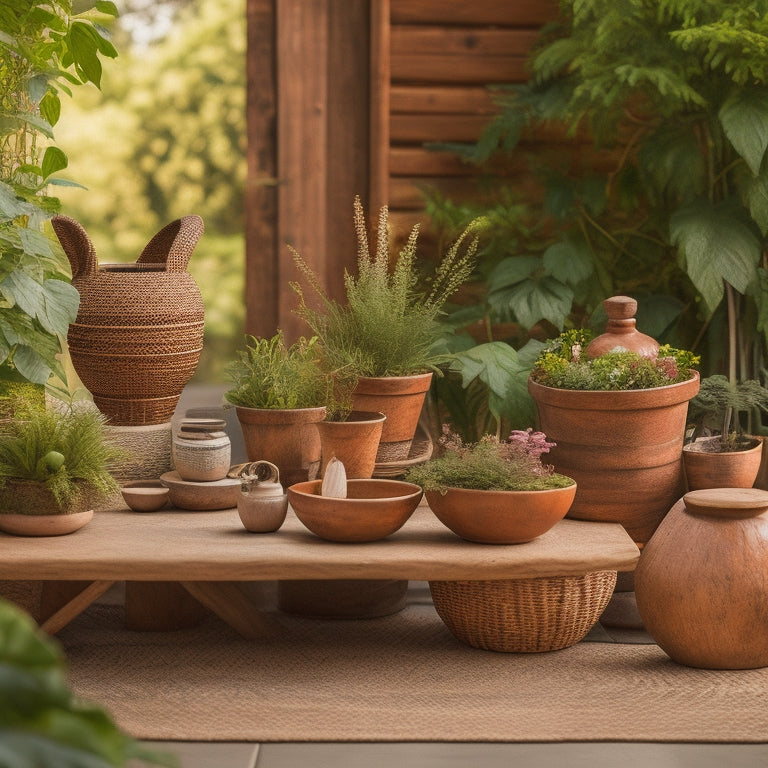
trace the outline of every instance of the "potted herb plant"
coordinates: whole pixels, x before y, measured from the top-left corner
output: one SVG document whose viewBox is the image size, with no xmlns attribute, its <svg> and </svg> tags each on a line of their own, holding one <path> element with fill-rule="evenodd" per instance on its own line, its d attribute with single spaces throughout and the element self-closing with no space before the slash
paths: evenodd
<svg viewBox="0 0 768 768">
<path fill-rule="evenodd" d="M 476 443 L 464 443 L 460 437 L 444 426 L 440 444 L 443 449 L 442 455 L 410 470 L 406 479 L 423 487 L 429 507 L 445 525 L 461 537 L 473 542 L 509 544 L 529 541 L 544 533 L 565 516 L 576 494 L 576 484 L 572 478 L 556 473 L 553 467 L 542 462 L 541 456 L 555 446 L 542 432 L 514 430 L 506 440 L 500 440 L 495 436 L 485 435 Z"/>
<path fill-rule="evenodd" d="M 538 409 L 540 428 L 557 444 L 550 456 L 556 470 L 574 478 L 579 485 L 569 516 L 579 519 L 620 522 L 636 542 L 646 542 L 670 507 L 684 493 L 682 454 L 688 402 L 699 389 L 699 377 L 694 368 L 699 359 L 691 353 L 664 345 L 654 349 L 648 336 L 634 337 L 634 307 L 614 298 L 604 301 L 609 318 L 606 334 L 591 341 L 590 332 L 575 330 L 565 332 L 545 346 L 533 368 L 527 385 Z M 631 351 L 633 337 L 644 351 Z M 593 356 L 590 350 L 597 349 L 601 354 Z"/>
<path fill-rule="evenodd" d="M 93 407 L 82 407 L 61 412 L 49 410 L 28 412 L 25 417 L 6 424 L 0 436 L 0 531 L 23 535 L 54 535 L 72 533 L 92 520 L 94 504 L 118 492 L 119 486 L 109 471 L 122 456 L 122 452 L 106 440 L 104 430 L 105 418 Z"/>
<path fill-rule="evenodd" d="M 475 443 L 464 444 L 459 436 L 444 428 L 443 455 L 409 471 L 407 478 L 423 487 L 431 510 L 448 527 L 462 538 L 481 543 L 525 545 L 545 533 L 565 516 L 576 494 L 575 480 L 559 474 L 542 462 L 542 456 L 555 446 L 543 433 L 530 429 L 513 431 L 504 442 L 488 434 Z M 436 611 L 451 632 L 463 643 L 488 650 L 511 652 L 540 652 L 568 647 L 582 639 L 604 611 L 616 582 L 616 572 L 590 572 L 579 576 L 504 580 L 430 581 L 430 590 Z"/>
<path fill-rule="evenodd" d="M 282 330 L 269 339 L 247 336 L 245 346 L 226 370 L 233 386 L 225 393 L 225 400 L 235 408 L 243 433 L 248 461 L 268 460 L 278 467 L 282 482 L 287 485 L 315 478 L 320 467 L 321 447 L 316 425 L 325 418 L 332 382 L 320 366 L 318 339 L 301 338 L 289 346 L 285 342 Z"/>
<path fill-rule="evenodd" d="M 471 274 L 478 243 L 477 231 L 482 221 L 473 221 L 451 247 L 439 264 L 428 288 L 421 288 L 416 261 L 418 225 L 413 227 L 405 245 L 394 260 L 389 257 L 388 207 L 382 207 L 379 213 L 375 253 L 371 253 L 362 202 L 356 197 L 354 203 L 354 223 L 358 242 L 357 275 L 345 274 L 346 303 L 330 299 L 317 276 L 301 255 L 292 249 L 296 265 L 321 303 L 319 310 L 309 305 L 300 284 L 292 284 L 299 297 L 298 314 L 304 318 L 320 341 L 324 363 L 328 370 L 350 372 L 357 378 L 351 401 L 355 410 L 384 413 L 386 417 L 377 460 L 383 462 L 399 461 L 408 457 L 421 409 L 433 375 L 446 357 L 436 352 L 434 346 L 442 330 L 439 319 L 444 304 Z M 462 246 L 469 237 L 469 241 L 462 253 Z"/>
<path fill-rule="evenodd" d="M 688 408 L 689 420 L 695 424 L 694 440 L 683 447 L 683 456 L 687 482 L 690 490 L 733 487 L 752 487 L 759 472 L 762 456 L 762 439 L 752 434 L 744 434 L 740 415 L 746 413 L 750 423 L 756 422 L 755 413 L 768 412 L 768 391 L 756 379 L 733 383 L 724 375 L 716 374 L 702 379 L 699 392 L 690 402 Z"/>
</svg>

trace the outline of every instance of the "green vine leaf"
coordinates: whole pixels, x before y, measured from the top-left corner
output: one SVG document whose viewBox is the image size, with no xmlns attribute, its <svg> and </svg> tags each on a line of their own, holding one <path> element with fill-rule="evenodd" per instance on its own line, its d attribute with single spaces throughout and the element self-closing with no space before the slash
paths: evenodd
<svg viewBox="0 0 768 768">
<path fill-rule="evenodd" d="M 768 94 L 764 88 L 745 88 L 734 92 L 723 104 L 719 112 L 719 118 L 727 137 L 740 156 L 746 161 L 754 175 L 758 176 L 768 145 Z"/>
</svg>

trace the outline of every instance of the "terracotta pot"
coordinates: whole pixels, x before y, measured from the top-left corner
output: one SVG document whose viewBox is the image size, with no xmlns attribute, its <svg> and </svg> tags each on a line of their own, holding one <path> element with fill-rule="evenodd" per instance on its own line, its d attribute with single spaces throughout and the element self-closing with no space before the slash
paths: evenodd
<svg viewBox="0 0 768 768">
<path fill-rule="evenodd" d="M 760 438 L 752 438 L 754 445 L 746 450 L 730 452 L 707 451 L 707 447 L 719 442 L 719 437 L 696 441 L 683 447 L 684 466 L 688 490 L 716 488 L 751 488 L 754 484 L 760 469 L 762 458 L 763 444 Z"/>
<path fill-rule="evenodd" d="M 345 421 L 322 421 L 317 423 L 321 445 L 321 460 L 320 477 L 324 475 L 325 469 L 330 459 L 334 456 L 344 464 L 347 479 L 370 478 L 374 470 L 383 426 L 386 418 L 385 414 L 352 411 Z"/>
<path fill-rule="evenodd" d="M 514 544 L 528 542 L 543 534 L 564 518 L 576 495 L 576 484 L 568 487 L 536 491 L 490 491 L 456 488 L 451 488 L 444 494 L 438 491 L 428 491 L 425 495 L 430 508 L 442 523 L 459 536 L 471 542 L 494 544 Z"/>
<path fill-rule="evenodd" d="M 242 429 L 247 457 L 249 461 L 265 460 L 277 465 L 284 486 L 313 479 L 318 475 L 321 456 L 320 439 L 316 424 L 324 420 L 326 413 L 325 407 L 306 408 L 289 410 L 248 408 L 237 406 L 236 413 Z"/>
<path fill-rule="evenodd" d="M 557 444 L 547 456 L 558 472 L 573 478 L 578 484 L 575 500 L 567 516 L 578 519 L 621 523 L 636 542 L 647 541 L 669 508 L 684 492 L 682 453 L 688 401 L 699 391 L 699 376 L 697 372 L 689 381 L 646 390 L 614 391 L 585 391 L 565 390 L 543 386 L 529 379 L 528 388 L 538 407 L 540 429 Z"/>
<path fill-rule="evenodd" d="M 756 489 L 721 488 L 689 492 L 674 505 L 644 549 L 635 573 L 635 589 L 638 609 L 647 630 L 670 657 L 681 664 L 709 669 L 744 669 L 768 666 L 768 613 L 766 609 L 768 580 L 768 492 Z"/>
<path fill-rule="evenodd" d="M 362 377 L 358 382 L 352 397 L 354 409 L 359 411 L 382 412 L 386 417 L 377 454 L 377 462 L 389 462 L 407 459 L 416 430 L 426 394 L 430 387 L 432 377 L 431 373 L 399 377 Z"/>
<path fill-rule="evenodd" d="M 92 520 L 95 511 L 91 509 L 70 514 L 31 515 L 19 514 L 0 514 L 0 530 L 6 533 L 23 536 L 55 536 L 69 534 L 78 530 Z"/>
<path fill-rule="evenodd" d="M 134 264 L 99 264 L 93 245 L 81 224 L 65 216 L 53 216 L 52 224 L 72 266 L 72 283 L 81 296 L 76 322 L 70 325 L 67 340 L 72 363 L 84 386 L 90 391 L 97 406 L 115 425 L 138 425 L 160 424 L 170 421 L 183 388 L 195 372 L 203 344 L 204 306 L 198 286 L 186 269 L 192 251 L 203 232 L 203 223 L 199 216 L 186 216 L 169 224 L 153 237 Z"/>
</svg>

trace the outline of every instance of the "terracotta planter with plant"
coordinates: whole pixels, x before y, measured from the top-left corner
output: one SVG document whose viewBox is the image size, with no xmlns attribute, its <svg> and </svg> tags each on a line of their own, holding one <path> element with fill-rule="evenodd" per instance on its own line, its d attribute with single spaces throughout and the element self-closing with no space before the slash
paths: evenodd
<svg viewBox="0 0 768 768">
<path fill-rule="evenodd" d="M 447 357 L 434 352 L 434 344 L 444 329 L 439 321 L 442 307 L 471 274 L 478 243 L 477 235 L 470 237 L 480 226 L 481 220 L 473 221 L 451 247 L 437 266 L 433 279 L 428 287 L 421 286 L 416 261 L 416 249 L 419 226 L 414 226 L 406 243 L 396 258 L 389 258 L 388 208 L 384 207 L 379 212 L 375 253 L 371 252 L 364 213 L 360 199 L 356 198 L 354 204 L 354 223 L 358 242 L 357 275 L 345 274 L 346 301 L 342 303 L 330 298 L 309 264 L 292 248 L 296 265 L 322 304 L 319 310 L 309 305 L 299 284 L 293 285 L 300 301 L 297 313 L 304 318 L 320 341 L 324 365 L 330 372 L 358 382 L 351 397 L 355 410 L 380 411 L 386 415 L 377 462 L 407 460 L 431 377 Z M 469 242 L 462 252 L 462 246 L 469 237 Z"/>
<path fill-rule="evenodd" d="M 321 447 L 316 424 L 325 418 L 330 381 L 319 366 L 316 340 L 303 338 L 287 347 L 280 330 L 271 339 L 246 338 L 246 346 L 227 370 L 233 385 L 225 394 L 225 400 L 236 407 L 236 412 L 243 434 L 248 461 L 269 461 L 277 466 L 283 483 L 287 485 L 316 478 L 320 467 Z"/>
<path fill-rule="evenodd" d="M 454 533 L 472 542 L 494 544 L 515 544 L 527 542 L 545 533 L 566 515 L 576 493 L 576 484 L 571 478 L 555 473 L 552 467 L 542 464 L 541 456 L 555 446 L 541 432 L 515 430 L 505 442 L 487 435 L 475 444 L 464 444 L 459 436 L 446 431 L 440 441 L 444 451 L 442 455 L 408 471 L 407 478 L 423 487 L 431 511 Z"/>
<path fill-rule="evenodd" d="M 768 412 L 768 391 L 756 380 L 733 382 L 723 375 L 712 375 L 702 380 L 700 391 L 689 403 L 689 418 L 696 424 L 694 436 L 708 433 L 713 436 L 699 438 L 683 447 L 683 456 L 688 490 L 715 488 L 748 488 L 754 485 L 762 463 L 763 443 L 760 437 L 744 433 L 740 419 L 741 414 L 747 414 L 750 423 L 756 427 L 759 423 L 759 412 Z"/>
<path fill-rule="evenodd" d="M 0 436 L 0 530 L 19 535 L 59 535 L 76 531 L 92 519 L 94 504 L 119 492 L 119 486 L 108 470 L 121 456 L 107 441 L 104 434 L 104 417 L 91 407 L 62 413 L 51 411 L 31 411 L 24 419 L 8 423 Z"/>
<path fill-rule="evenodd" d="M 663 345 L 654 356 L 627 351 L 628 335 L 619 335 L 614 346 L 619 349 L 589 358 L 590 334 L 580 331 L 568 331 L 547 345 L 537 360 L 527 385 L 538 409 L 540 427 L 557 445 L 549 456 L 557 471 L 574 478 L 579 488 L 568 516 L 579 519 L 621 523 L 636 542 L 647 542 L 669 508 L 684 492 L 682 457 L 688 402 L 699 390 L 699 375 L 692 367 L 698 360 L 690 353 Z"/>
</svg>

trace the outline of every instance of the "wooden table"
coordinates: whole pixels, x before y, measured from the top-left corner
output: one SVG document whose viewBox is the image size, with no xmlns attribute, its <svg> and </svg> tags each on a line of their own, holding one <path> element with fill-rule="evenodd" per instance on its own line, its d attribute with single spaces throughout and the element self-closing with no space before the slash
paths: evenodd
<svg viewBox="0 0 768 768">
<path fill-rule="evenodd" d="M 443 526 L 426 506 L 420 506 L 402 529 L 383 541 L 364 544 L 335 544 L 312 535 L 290 511 L 284 525 L 276 534 L 251 534 L 244 529 L 235 510 L 196 512 L 169 510 L 143 514 L 121 509 L 97 512 L 92 522 L 76 533 L 59 537 L 29 538 L 0 535 L 0 579 L 80 582 L 74 594 L 68 594 L 41 626 L 50 633 L 57 632 L 118 581 L 141 582 L 174 582 L 247 638 L 273 630 L 273 623 L 255 604 L 245 587 L 248 582 L 281 580 L 366 579 L 447 580 L 483 580 L 582 575 L 590 571 L 634 571 L 640 552 L 620 524 L 562 520 L 549 532 L 530 543 L 517 545 L 484 545 L 465 542 Z"/>
</svg>

